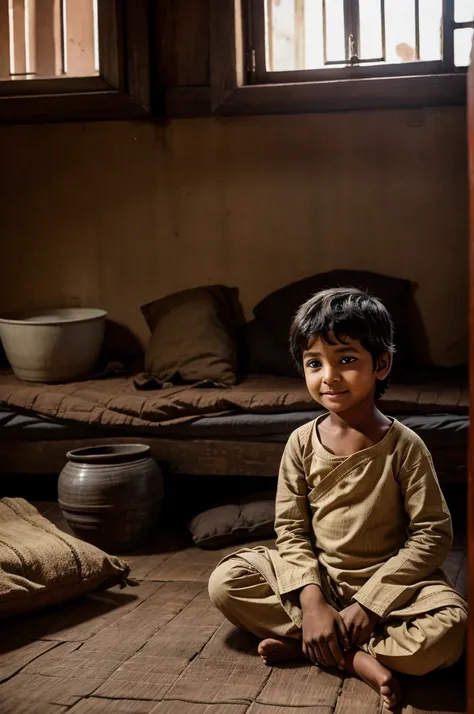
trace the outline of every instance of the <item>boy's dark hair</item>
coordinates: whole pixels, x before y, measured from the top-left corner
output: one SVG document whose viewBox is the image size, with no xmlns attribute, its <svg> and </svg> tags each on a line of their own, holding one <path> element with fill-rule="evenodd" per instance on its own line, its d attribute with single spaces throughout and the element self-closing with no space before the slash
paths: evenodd
<svg viewBox="0 0 474 714">
<path fill-rule="evenodd" d="M 394 328 L 389 312 L 380 300 L 357 288 L 334 288 L 318 292 L 301 306 L 295 316 L 290 330 L 290 351 L 299 370 L 303 374 L 303 353 L 308 347 L 310 340 L 320 336 L 327 344 L 336 344 L 330 337 L 331 332 L 337 340 L 342 342 L 346 336 L 359 341 L 361 345 L 372 355 L 374 366 L 381 355 L 385 352 L 394 353 Z M 375 399 L 381 397 L 388 387 L 389 377 L 383 380 L 377 380 Z"/>
</svg>

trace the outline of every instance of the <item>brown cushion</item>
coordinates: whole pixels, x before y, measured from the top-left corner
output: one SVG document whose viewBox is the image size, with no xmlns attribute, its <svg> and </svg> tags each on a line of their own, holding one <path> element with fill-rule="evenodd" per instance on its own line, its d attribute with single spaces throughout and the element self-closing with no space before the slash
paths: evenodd
<svg viewBox="0 0 474 714">
<path fill-rule="evenodd" d="M 397 351 L 395 362 L 396 367 L 408 366 L 412 361 L 412 318 L 414 310 L 413 287 L 409 280 L 386 276 L 366 271 L 335 270 L 330 272 L 318 274 L 283 287 L 264 298 L 254 309 L 254 315 L 281 344 L 287 345 L 292 321 L 300 305 L 320 290 L 335 287 L 356 287 L 367 291 L 382 300 L 394 320 Z"/>
<path fill-rule="evenodd" d="M 209 509 L 197 515 L 189 522 L 188 526 L 195 544 L 202 548 L 218 548 L 235 543 L 250 540 L 275 537 L 274 525 L 275 513 L 275 491 L 269 491 L 245 496 L 235 503 L 223 505 Z"/>
<path fill-rule="evenodd" d="M 141 308 L 152 334 L 145 356 L 145 368 L 147 372 L 163 382 L 196 382 L 207 380 L 217 385 L 230 386 L 236 383 L 237 360 L 235 334 L 238 305 L 237 290 L 223 286 L 215 285 L 191 289 L 176 293 L 150 303 Z"/>
<path fill-rule="evenodd" d="M 66 601 L 91 591 L 125 582 L 130 570 L 128 566 L 116 557 L 110 556 L 93 546 L 60 531 L 37 511 L 32 505 L 20 498 L 2 498 L 0 502 L 0 618 L 50 606 Z"/>
</svg>

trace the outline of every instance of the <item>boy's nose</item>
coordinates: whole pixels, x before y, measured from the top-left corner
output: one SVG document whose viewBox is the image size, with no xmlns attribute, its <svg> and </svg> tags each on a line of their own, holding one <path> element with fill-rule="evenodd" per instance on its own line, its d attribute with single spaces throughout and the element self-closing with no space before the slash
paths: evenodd
<svg viewBox="0 0 474 714">
<path fill-rule="evenodd" d="M 324 378 L 324 380 L 328 385 L 336 381 L 338 381 L 339 376 L 337 370 L 331 367 L 327 367 L 325 371 Z"/>
</svg>

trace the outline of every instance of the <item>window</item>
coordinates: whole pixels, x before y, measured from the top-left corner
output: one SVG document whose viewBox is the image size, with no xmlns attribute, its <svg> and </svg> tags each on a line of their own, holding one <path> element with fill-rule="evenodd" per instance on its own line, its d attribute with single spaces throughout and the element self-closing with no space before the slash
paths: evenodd
<svg viewBox="0 0 474 714">
<path fill-rule="evenodd" d="M 99 76 L 98 25 L 98 11 L 97 0 L 6 0 L 0 6 L 0 27 L 0 79 L 7 80 L 37 79 L 48 77 L 78 77 Z"/>
<path fill-rule="evenodd" d="M 0 123 L 19 122 L 128 118 L 143 117 L 149 114 L 151 97 L 150 78 L 150 41 L 151 29 L 149 0 L 0 0 Z"/>
<path fill-rule="evenodd" d="M 466 105 L 466 68 L 469 60 L 474 24 L 474 0 L 210 0 L 211 18 L 211 106 L 215 113 L 228 114 L 313 112 L 379 108 L 402 108 L 447 105 Z"/>
<path fill-rule="evenodd" d="M 474 0 L 251 0 L 249 15 L 249 38 L 252 57 L 248 81 L 255 83 L 341 79 L 430 74 L 458 71 L 468 65 L 473 35 Z"/>
</svg>

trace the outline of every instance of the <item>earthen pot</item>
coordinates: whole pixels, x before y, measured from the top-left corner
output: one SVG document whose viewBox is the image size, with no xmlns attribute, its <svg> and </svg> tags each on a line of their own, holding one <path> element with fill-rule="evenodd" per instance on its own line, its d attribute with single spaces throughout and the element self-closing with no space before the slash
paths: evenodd
<svg viewBox="0 0 474 714">
<path fill-rule="evenodd" d="M 58 486 L 58 500 L 64 517 L 76 536 L 95 545 L 108 553 L 121 553 L 135 549 L 144 543 L 151 534 L 159 519 L 163 497 L 163 480 L 160 468 L 150 454 L 149 446 L 138 444 L 122 444 L 81 448 L 67 453 L 67 463 L 60 474 Z"/>
</svg>

